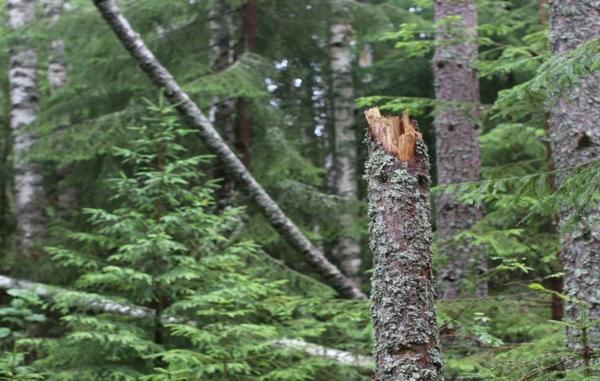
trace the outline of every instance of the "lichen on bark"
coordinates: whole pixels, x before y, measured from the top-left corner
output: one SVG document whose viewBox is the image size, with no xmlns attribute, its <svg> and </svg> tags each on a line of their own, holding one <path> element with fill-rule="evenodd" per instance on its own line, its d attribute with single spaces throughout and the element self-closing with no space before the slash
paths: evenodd
<svg viewBox="0 0 600 381">
<path fill-rule="evenodd" d="M 366 140 L 369 154 L 365 170 L 365 179 L 368 185 L 369 226 L 370 244 L 374 259 L 372 281 L 372 314 L 374 325 L 374 354 L 376 365 L 375 380 L 393 380 L 436 381 L 443 380 L 442 359 L 436 322 L 434 282 L 432 271 L 432 240 L 429 193 L 430 183 L 427 148 L 418 132 L 414 131 L 416 139 L 405 139 L 406 144 L 413 144 L 413 156 L 406 160 L 400 159 L 395 151 L 383 147 L 379 122 L 389 123 L 388 129 L 396 128 L 402 130 L 401 137 L 411 132 L 400 118 L 380 117 L 378 109 L 370 109 L 366 114 L 370 127 Z"/>
</svg>

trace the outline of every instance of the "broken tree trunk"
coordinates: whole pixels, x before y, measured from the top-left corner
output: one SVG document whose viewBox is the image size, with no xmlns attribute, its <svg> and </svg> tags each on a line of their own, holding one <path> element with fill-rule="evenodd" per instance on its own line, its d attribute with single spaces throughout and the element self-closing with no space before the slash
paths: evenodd
<svg viewBox="0 0 600 381">
<path fill-rule="evenodd" d="M 176 105 L 177 111 L 189 124 L 197 128 L 200 136 L 208 147 L 224 165 L 230 176 L 238 182 L 245 190 L 247 195 L 259 208 L 264 216 L 278 232 L 285 239 L 297 250 L 304 255 L 305 259 L 317 270 L 326 281 L 342 295 L 353 298 L 366 299 L 366 295 L 334 265 L 326 259 L 322 252 L 311 243 L 293 221 L 287 217 L 278 205 L 254 178 L 243 164 L 223 140 L 210 121 L 190 98 L 188 94 L 184 92 L 167 69 L 162 65 L 144 43 L 139 34 L 134 31 L 126 18 L 113 0 L 93 0 L 98 10 L 124 46 L 156 86 L 162 90 L 169 101 Z"/>
<path fill-rule="evenodd" d="M 368 184 L 369 225 L 370 245 L 374 257 L 372 283 L 372 313 L 374 325 L 374 354 L 376 365 L 375 380 L 420 380 L 434 381 L 443 380 L 441 355 L 436 319 L 434 283 L 432 271 L 432 261 L 429 189 L 430 185 L 428 153 L 420 133 L 415 130 L 416 125 L 405 114 L 402 120 L 398 117 L 383 117 L 376 107 L 365 112 L 369 127 L 367 141 L 369 153 L 365 171 L 365 178 Z"/>
</svg>

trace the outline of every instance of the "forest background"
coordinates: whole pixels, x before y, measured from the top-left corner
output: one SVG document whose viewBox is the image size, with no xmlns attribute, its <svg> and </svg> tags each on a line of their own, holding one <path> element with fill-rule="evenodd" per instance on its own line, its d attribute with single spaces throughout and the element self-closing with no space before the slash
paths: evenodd
<svg viewBox="0 0 600 381">
<path fill-rule="evenodd" d="M 378 379 L 402 379 L 383 373 L 380 353 L 389 349 L 374 325 L 384 324 L 377 306 L 392 303 L 392 310 L 410 311 L 411 303 L 376 297 L 378 256 L 373 205 L 369 205 L 369 138 L 364 111 L 377 105 L 383 114 L 411 113 L 429 150 L 432 191 L 433 272 L 437 283 L 437 325 L 427 332 L 440 339 L 444 362 L 429 358 L 436 373 L 416 380 L 593 380 L 599 373 L 600 265 L 599 195 L 600 115 L 598 82 L 600 6 L 596 1 L 470 0 L 171 0 L 117 1 L 121 10 L 149 48 L 203 113 L 199 113 L 147 74 L 150 63 L 140 69 L 102 8 L 106 0 L 1 0 L 0 67 L 0 189 L 0 380 L 369 380 L 375 367 Z M 211 131 L 217 131 L 237 156 L 233 156 Z M 372 311 L 366 297 L 373 295 Z"/>
</svg>

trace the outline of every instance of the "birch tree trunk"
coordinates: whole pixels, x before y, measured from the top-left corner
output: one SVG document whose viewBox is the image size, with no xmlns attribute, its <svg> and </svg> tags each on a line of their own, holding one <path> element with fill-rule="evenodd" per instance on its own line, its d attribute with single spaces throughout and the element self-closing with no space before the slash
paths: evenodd
<svg viewBox="0 0 600 381">
<path fill-rule="evenodd" d="M 51 92 L 55 91 L 60 88 L 66 85 L 68 80 L 68 74 L 65 56 L 65 50 L 64 41 L 60 39 L 54 39 L 51 43 L 50 55 L 47 74 Z M 44 14 L 50 21 L 52 25 L 56 24 L 59 20 L 64 4 L 64 0 L 43 0 Z"/>
<path fill-rule="evenodd" d="M 557 103 L 550 105 L 550 135 L 554 164 L 558 170 L 571 166 L 584 163 L 600 157 L 600 73 L 581 78 L 580 82 L 563 91 Z M 589 303 L 589 320 L 600 319 L 600 205 L 590 205 L 577 228 L 562 231 L 561 241 L 563 246 L 562 261 L 564 269 L 564 292 L 570 297 Z M 600 37 L 600 3 L 592 0 L 565 0 L 560 2 L 552 1 L 550 8 L 550 16 L 551 42 L 553 51 L 558 54 L 569 51 L 588 41 Z M 581 339 L 578 330 L 568 328 L 567 333 L 569 347 L 573 349 L 581 349 Z M 589 337 L 592 349 L 600 350 L 600 327 L 596 325 L 590 328 Z M 580 306 L 568 300 L 565 304 L 566 318 L 573 320 L 579 318 Z M 574 212 L 564 207 L 559 213 L 559 225 L 562 229 Z M 557 177 L 559 187 L 564 179 L 565 173 L 560 171 Z"/>
<path fill-rule="evenodd" d="M 400 117 L 382 117 L 377 109 L 370 109 L 365 113 L 369 126 L 367 141 L 369 154 L 365 171 L 365 178 L 368 184 L 370 245 L 374 256 L 372 283 L 372 313 L 374 325 L 374 352 L 376 367 L 374 379 L 383 381 L 392 380 L 436 381 L 443 380 L 441 353 L 436 322 L 434 283 L 432 271 L 432 261 L 429 189 L 430 185 L 428 149 L 406 114 L 401 122 Z"/>
<path fill-rule="evenodd" d="M 357 158 L 356 135 L 354 119 L 354 89 L 352 75 L 352 53 L 350 45 L 352 37 L 352 30 L 348 21 L 340 17 L 331 27 L 330 49 L 332 84 L 333 121 L 334 137 L 334 162 L 335 184 L 336 193 L 344 199 L 347 204 L 345 212 L 340 215 L 339 224 L 342 235 L 332 252 L 333 257 L 339 264 L 342 271 L 359 284 L 362 264 L 360 252 L 360 246 L 355 232 L 356 228 L 357 213 L 356 208 L 358 197 L 358 185 L 356 175 Z M 335 7 L 340 7 L 336 3 Z"/>
<path fill-rule="evenodd" d="M 477 115 L 479 100 L 479 86 L 474 64 L 477 58 L 477 15 L 474 0 L 435 0 L 435 20 L 440 23 L 436 32 L 436 51 L 433 59 L 436 99 L 442 102 L 462 102 L 461 106 L 449 104 L 441 105 L 436 113 L 434 124 L 436 133 L 437 175 L 439 184 L 450 184 L 478 180 L 481 164 Z M 460 242 L 453 242 L 452 238 L 461 231 L 470 228 L 482 218 L 482 211 L 472 206 L 464 205 L 447 192 L 442 192 L 436 196 L 436 210 L 437 232 L 441 253 L 446 258 L 446 263 L 440 274 L 440 289 L 443 293 L 442 298 L 455 298 L 461 295 L 465 280 L 469 275 L 484 273 L 487 268 L 485 259 L 481 255 L 477 247 Z M 481 281 L 477 286 L 477 296 L 487 295 L 487 284 Z M 442 21 L 453 16 L 459 16 L 461 20 L 449 24 Z"/>
<path fill-rule="evenodd" d="M 17 239 L 20 255 L 28 257 L 37 257 L 39 253 L 36 246 L 46 233 L 45 198 L 43 184 L 43 168 L 41 164 L 28 161 L 28 153 L 36 138 L 34 134 L 30 129 L 36 120 L 38 109 L 37 76 L 37 67 L 38 63 L 36 51 L 28 43 L 25 30 L 27 26 L 34 22 L 35 14 L 34 0 L 7 0 L 10 27 L 14 31 L 22 34 L 21 41 L 11 49 L 9 76 L 11 111 L 10 122 L 13 133 L 14 176 L 16 197 Z"/>
</svg>

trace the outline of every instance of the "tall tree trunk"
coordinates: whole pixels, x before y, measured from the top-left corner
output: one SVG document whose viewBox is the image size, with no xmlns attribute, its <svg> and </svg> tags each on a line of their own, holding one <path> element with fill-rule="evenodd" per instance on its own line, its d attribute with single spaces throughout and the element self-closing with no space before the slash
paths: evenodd
<svg viewBox="0 0 600 381">
<path fill-rule="evenodd" d="M 47 74 L 50 92 L 52 93 L 58 90 L 67 84 L 68 80 L 68 69 L 66 61 L 64 40 L 60 39 L 54 39 L 51 43 Z M 58 167 L 58 175 L 59 179 L 58 186 L 57 208 L 60 214 L 64 216 L 68 215 L 73 209 L 76 203 L 77 195 L 76 189 L 68 183 L 69 179 L 73 172 L 72 167 L 68 166 Z M 44 16 L 50 20 L 50 23 L 53 27 L 59 20 L 64 4 L 64 0 L 43 0 Z"/>
<path fill-rule="evenodd" d="M 571 166 L 581 164 L 600 157 L 600 74 L 582 77 L 580 82 L 563 91 L 556 103 L 550 106 L 550 135 L 554 164 L 558 170 Z M 590 205 L 575 230 L 562 230 L 561 239 L 563 247 L 562 262 L 564 269 L 564 292 L 570 297 L 589 303 L 589 319 L 600 319 L 600 205 Z M 551 2 L 550 15 L 551 42 L 553 51 L 558 54 L 569 51 L 588 41 L 600 37 L 600 3 L 592 0 L 566 0 Z M 569 328 L 567 334 L 569 347 L 573 349 L 581 349 L 580 331 Z M 568 300 L 565 304 L 565 311 L 567 319 L 579 319 L 580 306 Z M 590 327 L 589 338 L 593 349 L 600 349 L 600 326 Z M 559 228 L 563 229 L 565 224 L 573 215 L 573 211 L 565 207 L 559 211 Z M 565 173 L 560 171 L 557 177 L 559 187 L 564 179 Z"/>
<path fill-rule="evenodd" d="M 551 319 L 560 321 L 564 316 L 564 307 L 562 297 L 559 295 L 563 293 L 563 277 L 553 277 L 549 282 L 550 289 L 555 292 L 551 297 Z M 548 26 L 547 4 L 546 0 L 538 0 L 538 18 L 541 25 L 545 28 Z M 547 159 L 550 171 L 554 172 L 555 168 L 552 151 L 552 147 L 549 140 L 545 142 Z M 548 136 L 550 135 L 549 116 L 548 112 L 544 112 L 544 127 Z M 553 216 L 553 220 L 551 226 L 551 233 L 557 234 L 558 216 Z M 553 193 L 556 191 L 556 181 L 555 177 L 552 173 L 549 177 L 550 186 Z M 561 253 L 559 250 L 556 255 L 558 261 L 560 264 Z M 560 270 L 562 273 L 562 268 Z"/>
<path fill-rule="evenodd" d="M 26 27 L 34 22 L 35 14 L 34 0 L 7 0 L 10 27 L 14 32 L 22 32 L 22 37 L 17 45 L 12 48 L 10 59 L 9 79 L 11 107 L 11 127 L 13 131 L 13 149 L 18 237 L 19 255 L 34 257 L 38 255 L 37 245 L 46 233 L 45 198 L 43 183 L 43 166 L 39 163 L 29 162 L 27 155 L 36 139 L 34 133 L 29 130 L 36 120 L 38 109 L 37 76 L 37 55 L 35 49 L 31 47 L 27 39 Z"/>
<path fill-rule="evenodd" d="M 235 135 L 236 147 L 241 154 L 243 163 L 249 168 L 251 159 L 251 149 L 253 134 L 253 124 L 250 115 L 250 104 L 247 99 L 239 98 L 237 104 L 238 117 L 235 128 Z M 257 35 L 258 5 L 257 0 L 247 0 L 243 7 L 242 32 L 242 43 L 244 51 L 255 53 L 257 50 Z"/>
<path fill-rule="evenodd" d="M 432 271 L 432 261 L 429 189 L 430 185 L 428 153 L 420 133 L 415 130 L 416 125 L 405 115 L 402 121 L 397 117 L 382 117 L 376 108 L 365 112 L 369 127 L 367 140 L 369 155 L 366 165 L 365 176 L 368 184 L 370 245 L 374 256 L 372 283 L 372 311 L 375 343 L 374 352 L 376 365 L 375 380 L 395 380 L 435 381 L 443 380 L 441 353 L 436 322 L 434 283 Z"/>
<path fill-rule="evenodd" d="M 68 80 L 68 74 L 65 56 L 65 50 L 64 41 L 60 39 L 54 39 L 51 43 L 50 53 L 47 76 L 51 92 L 55 91 L 66 85 Z M 56 24 L 59 20 L 64 4 L 64 0 L 43 0 L 44 14 L 50 21 L 52 25 Z"/>
<path fill-rule="evenodd" d="M 464 102 L 464 107 L 446 104 L 439 106 L 434 121 L 436 134 L 437 174 L 439 184 L 449 184 L 478 180 L 480 175 L 481 159 L 477 119 L 479 100 L 479 85 L 474 65 L 477 58 L 477 13 L 473 0 L 435 0 L 435 20 L 440 23 L 436 32 L 436 51 L 433 59 L 436 99 L 441 102 Z M 441 252 L 446 259 L 446 263 L 440 274 L 440 288 L 443 292 L 442 298 L 455 298 L 461 295 L 465 279 L 470 275 L 483 273 L 486 269 L 486 261 L 479 252 L 478 248 L 463 242 L 453 242 L 452 238 L 460 231 L 470 228 L 482 218 L 482 211 L 472 206 L 464 205 L 447 192 L 441 192 L 436 198 L 437 233 Z M 487 283 L 479 282 L 476 292 L 478 296 L 485 296 L 487 292 Z M 462 20 L 453 22 L 451 26 L 441 21 L 453 16 L 459 16 Z"/>
<path fill-rule="evenodd" d="M 230 6 L 226 1 L 216 1 L 209 11 L 209 21 L 210 37 L 209 41 L 210 49 L 209 63 L 214 74 L 227 69 L 234 62 L 234 53 L 232 44 L 233 24 Z M 209 113 L 210 119 L 222 133 L 226 141 L 231 144 L 235 143 L 235 138 L 233 114 L 235 105 L 234 100 L 230 98 L 214 97 L 212 106 Z M 222 178 L 223 182 L 216 193 L 218 203 L 222 208 L 229 202 L 234 186 L 233 182 L 226 179 L 226 173 L 221 163 L 217 163 L 214 174 L 216 178 Z"/>
<path fill-rule="evenodd" d="M 281 209 L 225 143 L 210 121 L 199 108 L 182 89 L 168 70 L 162 65 L 148 48 L 140 36 L 132 27 L 117 5 L 115 0 L 92 0 L 102 16 L 125 48 L 131 55 L 146 74 L 159 89 L 163 91 L 168 100 L 175 105 L 178 112 L 189 124 L 197 129 L 200 137 L 205 143 L 210 151 L 216 155 L 218 159 L 222 161 L 231 177 L 245 190 L 249 200 L 255 203 L 263 215 L 283 238 L 302 255 L 307 262 L 314 266 L 327 282 L 342 295 L 352 298 L 361 299 L 366 299 L 366 295 L 348 278 L 324 256 L 322 252 L 312 244 L 298 227 Z"/>
<path fill-rule="evenodd" d="M 213 72 L 217 73 L 230 67 L 234 60 L 234 54 L 232 44 L 232 39 L 233 25 L 230 6 L 227 2 L 221 1 L 214 4 L 209 11 L 209 21 L 210 37 L 209 41 L 210 49 L 209 63 Z M 221 128 L 226 139 L 233 143 L 234 136 L 232 116 L 233 110 L 233 101 L 230 99 L 220 99 L 217 97 L 213 99 L 213 106 L 210 111 L 211 118 L 217 127 Z"/>
<path fill-rule="evenodd" d="M 356 236 L 356 230 L 358 191 L 358 185 L 356 175 L 357 158 L 356 135 L 354 120 L 354 89 L 352 75 L 352 55 L 350 43 L 352 38 L 352 29 L 347 20 L 337 15 L 337 19 L 331 26 L 330 49 L 332 84 L 332 102 L 334 138 L 334 161 L 335 185 L 336 193 L 343 198 L 348 205 L 344 207 L 345 212 L 340 215 L 339 223 L 342 235 L 331 253 L 339 264 L 343 272 L 359 283 L 362 264 L 359 241 Z M 334 9 L 334 12 L 339 13 L 340 9 Z M 341 7 L 336 3 L 333 7 Z"/>
</svg>

